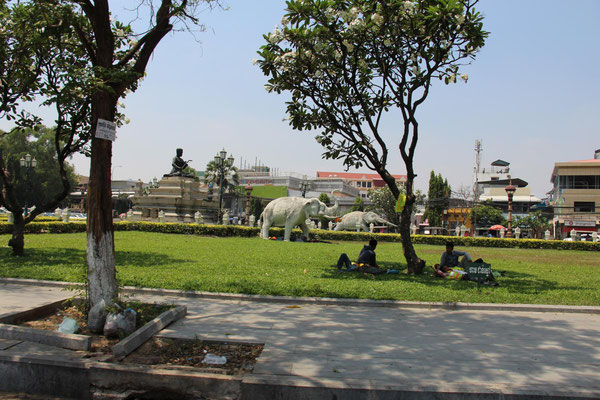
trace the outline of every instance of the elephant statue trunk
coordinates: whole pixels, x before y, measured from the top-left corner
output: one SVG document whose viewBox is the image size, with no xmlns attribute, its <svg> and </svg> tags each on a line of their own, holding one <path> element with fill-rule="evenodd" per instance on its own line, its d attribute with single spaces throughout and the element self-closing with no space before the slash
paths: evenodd
<svg viewBox="0 0 600 400">
<path fill-rule="evenodd" d="M 335 198 L 335 202 L 334 206 L 330 207 L 326 207 L 324 211 L 323 216 L 330 219 L 337 218 L 338 208 L 339 210 L 339 204 L 337 198 Z"/>
</svg>

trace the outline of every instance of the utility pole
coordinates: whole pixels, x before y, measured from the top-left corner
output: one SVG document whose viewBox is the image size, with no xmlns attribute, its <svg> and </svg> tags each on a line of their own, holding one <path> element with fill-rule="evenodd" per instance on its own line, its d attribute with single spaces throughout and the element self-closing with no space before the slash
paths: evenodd
<svg viewBox="0 0 600 400">
<path fill-rule="evenodd" d="M 475 142 L 476 161 L 474 171 L 475 175 L 473 191 L 474 191 L 473 204 L 473 211 L 474 211 L 474 207 L 478 204 L 479 197 L 478 184 L 478 176 L 480 168 L 480 153 L 482 149 L 481 140 L 477 139 Z M 473 212 L 473 237 L 477 235 L 476 220 L 476 214 Z"/>
</svg>

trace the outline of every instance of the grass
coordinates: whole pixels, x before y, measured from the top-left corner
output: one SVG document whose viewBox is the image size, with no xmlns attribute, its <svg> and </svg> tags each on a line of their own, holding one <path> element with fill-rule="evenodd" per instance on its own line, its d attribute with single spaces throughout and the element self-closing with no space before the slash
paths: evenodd
<svg viewBox="0 0 600 400">
<path fill-rule="evenodd" d="M 287 186 L 275 186 L 266 185 L 262 186 L 257 186 L 253 187 L 251 194 L 254 197 L 268 198 L 272 199 L 287 196 Z"/>
<path fill-rule="evenodd" d="M 497 287 L 478 287 L 474 282 L 446 280 L 432 277 L 432 267 L 427 267 L 425 275 L 417 276 L 404 274 L 371 276 L 358 273 L 341 273 L 333 266 L 341 253 L 345 252 L 354 260 L 363 244 L 349 242 L 331 243 L 289 243 L 278 241 L 267 241 L 256 238 L 223 238 L 138 232 L 115 232 L 117 273 L 120 284 L 132 286 L 250 294 L 429 301 L 585 305 L 600 305 L 600 256 L 597 252 L 493 248 L 461 247 L 457 250 L 467 250 L 473 258 L 482 258 L 496 270 L 507 271 Z M 7 277 L 83 282 L 85 278 L 85 233 L 26 235 L 26 256 L 14 258 L 7 246 L 0 247 L 0 276 Z M 380 243 L 377 249 L 378 262 L 385 267 L 405 270 L 405 263 L 400 243 Z M 430 265 L 439 262 L 443 246 L 415 245 L 417 252 Z M 9 235 L 0 235 L 0 243 L 5 244 L 9 239 Z"/>
</svg>

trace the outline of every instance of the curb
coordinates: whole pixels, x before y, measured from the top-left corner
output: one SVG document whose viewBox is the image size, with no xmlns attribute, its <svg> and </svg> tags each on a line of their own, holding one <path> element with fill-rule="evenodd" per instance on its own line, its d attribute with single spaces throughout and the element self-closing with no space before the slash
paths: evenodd
<svg viewBox="0 0 600 400">
<path fill-rule="evenodd" d="M 183 306 L 179 306 L 164 312 L 154 319 L 146 324 L 141 328 L 137 330 L 129 336 L 112 347 L 112 351 L 114 356 L 119 359 L 125 357 L 136 349 L 158 332 L 171 323 L 184 317 L 187 312 L 187 307 Z"/>
<path fill-rule="evenodd" d="M 399 381 L 393 384 L 386 384 L 372 380 L 351 378 L 347 379 L 329 379 L 325 378 L 316 380 L 297 376 L 263 376 L 254 374 L 242 378 L 242 394 L 248 398 L 255 400 L 268 400 L 275 399 L 298 400 L 329 398 L 334 399 L 370 400 L 370 399 L 387 400 L 407 399 L 430 400 L 538 400 L 546 398 L 552 399 L 577 400 L 589 400 L 598 398 L 598 392 L 577 387 L 566 387 L 559 385 L 552 387 L 547 385 L 535 384 L 524 387 L 509 384 L 503 385 L 468 384 L 464 383 L 440 382 L 429 383 L 410 381 Z"/>
<path fill-rule="evenodd" d="M 91 337 L 82 335 L 50 331 L 41 331 L 37 329 L 3 324 L 0 324 L 0 338 L 11 340 L 19 340 L 39 343 L 55 347 L 60 347 L 73 350 L 89 350 L 91 343 Z"/>
<path fill-rule="evenodd" d="M 139 294 L 226 300 L 295 304 L 305 304 L 343 306 L 380 307 L 416 309 L 434 309 L 458 311 L 499 311 L 532 312 L 576 313 L 595 314 L 600 314 L 600 306 L 579 306 L 557 305 L 476 303 L 430 302 L 419 302 L 384 300 L 327 298 L 311 297 L 271 296 L 224 293 L 185 291 L 166 289 L 142 288 L 126 286 L 121 289 L 129 293 Z M 0 284 L 12 284 L 59 287 L 64 288 L 85 286 L 80 283 L 74 283 L 12 278 L 0 278 Z"/>
</svg>

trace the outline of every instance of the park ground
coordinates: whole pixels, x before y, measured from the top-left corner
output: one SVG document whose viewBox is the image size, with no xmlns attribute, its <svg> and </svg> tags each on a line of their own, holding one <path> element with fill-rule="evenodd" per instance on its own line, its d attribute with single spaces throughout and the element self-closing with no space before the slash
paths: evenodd
<svg viewBox="0 0 600 400">
<path fill-rule="evenodd" d="M 372 299 L 436 302 L 509 303 L 535 304 L 600 305 L 600 276 L 598 272 L 600 257 L 599 252 L 589 251 L 462 247 L 456 249 L 468 251 L 473 258 L 482 258 L 496 270 L 505 272 L 497 287 L 485 287 L 469 281 L 452 281 L 433 277 L 431 266 L 439 261 L 443 246 L 415 245 L 417 252 L 428 263 L 425 273 L 419 276 L 409 275 L 404 272 L 406 266 L 400 243 L 381 242 L 377 248 L 378 261 L 383 267 L 401 270 L 399 274 L 374 276 L 358 273 L 340 273 L 334 265 L 341 253 L 346 253 L 354 260 L 364 243 L 358 242 L 306 243 L 262 240 L 258 238 L 230 238 L 139 232 L 115 232 L 117 275 L 120 285 L 128 286 L 245 294 Z M 84 233 L 26 235 L 26 256 L 13 257 L 8 246 L 0 247 L 0 276 L 4 277 L 79 282 L 85 282 L 85 258 L 86 238 Z M 0 243 L 8 243 L 9 235 L 0 235 Z"/>
</svg>

